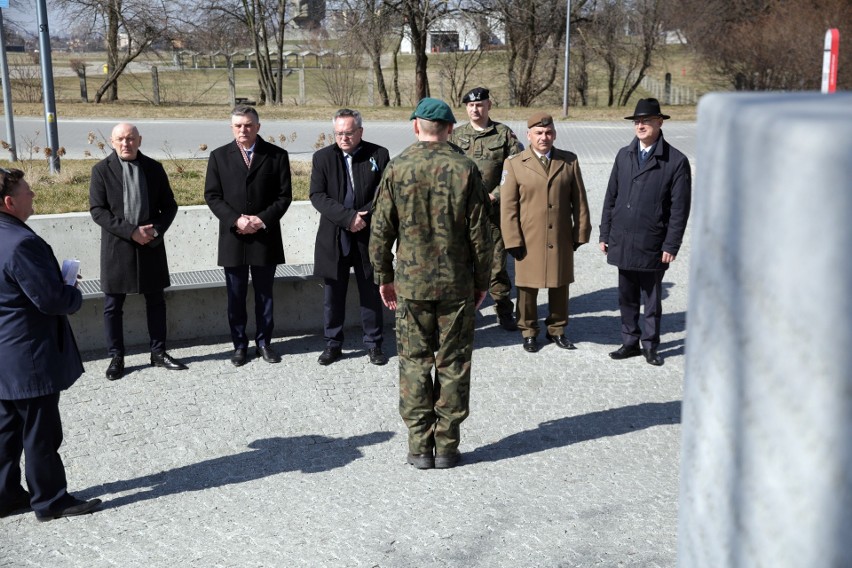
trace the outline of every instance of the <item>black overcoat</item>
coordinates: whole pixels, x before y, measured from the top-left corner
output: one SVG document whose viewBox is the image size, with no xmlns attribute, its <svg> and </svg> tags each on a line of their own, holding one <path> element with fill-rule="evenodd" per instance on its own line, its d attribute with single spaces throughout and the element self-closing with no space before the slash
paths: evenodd
<svg viewBox="0 0 852 568">
<path fill-rule="evenodd" d="M 258 137 L 255 144 L 251 167 L 247 167 L 235 140 L 211 152 L 208 163 L 204 194 L 205 200 L 213 213 L 220 221 L 217 264 L 226 268 L 244 265 L 277 265 L 285 262 L 280 223 L 292 200 L 291 173 L 288 154 L 285 150 Z M 241 235 L 236 232 L 235 222 L 242 214 L 255 215 L 263 221 L 267 228 L 252 234 Z"/>
<path fill-rule="evenodd" d="M 600 230 L 600 241 L 608 245 L 607 262 L 624 270 L 647 271 L 666 270 L 669 264 L 661 262 L 664 251 L 676 256 L 681 246 L 689 215 L 691 199 L 691 168 L 686 156 L 666 142 L 661 133 L 653 153 L 640 170 L 638 164 L 637 153 L 638 139 L 634 138 L 629 145 L 619 150 L 611 174 L 604 200 Z"/>
<path fill-rule="evenodd" d="M 316 152 L 313 157 L 310 190 L 310 200 L 321 216 L 317 232 L 315 246 L 314 275 L 335 280 L 340 254 L 339 240 L 341 231 L 348 228 L 357 211 L 370 212 L 377 188 L 386 165 L 389 161 L 388 149 L 363 140 L 352 158 L 352 171 L 355 191 L 354 208 L 344 207 L 343 203 L 346 191 L 347 173 L 342 151 L 335 143 Z M 359 250 L 364 272 L 368 279 L 373 280 L 373 270 L 369 258 L 370 214 L 364 217 L 368 227 L 352 234 L 352 242 Z"/>
<path fill-rule="evenodd" d="M 138 161 L 146 180 L 149 208 L 139 225 L 124 220 L 123 177 L 119 156 L 114 152 L 93 167 L 89 193 L 91 217 L 101 228 L 100 274 L 102 291 L 110 294 L 133 293 L 147 293 L 160 291 L 170 285 L 169 271 L 164 236 L 175 218 L 178 209 L 168 177 L 162 165 L 139 152 Z M 137 226 L 153 224 L 159 236 L 146 245 L 141 245 L 132 240 L 131 236 Z"/>
</svg>

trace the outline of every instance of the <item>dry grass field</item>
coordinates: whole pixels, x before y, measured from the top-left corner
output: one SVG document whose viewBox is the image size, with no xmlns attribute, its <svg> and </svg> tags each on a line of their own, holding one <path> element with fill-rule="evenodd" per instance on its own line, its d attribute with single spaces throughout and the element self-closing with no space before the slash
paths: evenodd
<svg viewBox="0 0 852 568">
<path fill-rule="evenodd" d="M 70 118 L 109 117 L 126 119 L 147 118 L 179 118 L 218 119 L 228 113 L 228 80 L 223 61 L 217 62 L 217 68 L 205 67 L 210 61 L 201 61 L 197 69 L 186 63 L 183 69 L 176 68 L 171 60 L 152 56 L 132 64 L 119 83 L 119 101 L 99 104 L 81 102 L 79 80 L 69 66 L 73 58 L 87 63 L 87 88 L 90 102 L 103 79 L 104 54 L 100 53 L 71 54 L 53 53 L 55 91 L 57 116 Z M 46 159 L 34 157 L 21 159 L 13 164 L 0 159 L 0 166 L 21 168 L 37 191 L 37 209 L 40 214 L 87 210 L 89 177 L 94 160 L 63 159 L 61 174 L 50 174 Z M 314 66 L 304 70 L 305 101 L 300 100 L 299 73 L 293 72 L 284 79 L 284 104 L 263 106 L 261 111 L 265 119 L 286 120 L 326 120 L 340 104 L 333 104 L 322 75 L 339 71 Z M 348 105 L 359 109 L 367 120 L 408 120 L 414 104 L 413 57 L 402 55 L 399 78 L 402 106 L 381 107 L 376 96 L 371 101 L 367 87 L 368 71 L 362 68 L 354 70 L 355 89 Z M 648 75 L 661 82 L 667 72 L 673 75 L 673 84 L 691 88 L 700 93 L 724 88 L 681 46 L 667 46 Z M 492 90 L 492 98 L 502 120 L 524 120 L 533 109 L 508 106 L 504 53 L 488 52 L 467 80 L 467 86 L 486 85 Z M 9 54 L 14 114 L 18 116 L 41 116 L 44 112 L 39 86 L 32 83 L 39 75 L 31 57 L 23 54 Z M 203 186 L 206 164 L 204 160 L 164 160 L 179 205 L 203 204 Z M 602 74 L 595 72 L 589 95 L 589 107 L 570 102 L 568 120 L 587 121 L 621 120 L 631 110 L 635 100 L 650 94 L 640 89 L 627 107 L 607 107 Z M 429 58 L 431 95 L 453 102 L 448 83 L 442 70 L 451 54 L 431 54 Z M 237 95 L 257 100 L 258 92 L 255 70 L 243 67 L 235 69 Z M 561 80 L 541 96 L 534 110 L 545 110 L 557 117 L 563 116 Z M 307 199 L 311 164 L 293 162 L 294 199 Z M 151 68 L 155 64 L 158 69 L 161 105 L 153 105 Z M 695 120 L 695 106 L 677 106 L 677 120 Z M 386 71 L 386 81 L 390 84 L 390 72 Z"/>
</svg>

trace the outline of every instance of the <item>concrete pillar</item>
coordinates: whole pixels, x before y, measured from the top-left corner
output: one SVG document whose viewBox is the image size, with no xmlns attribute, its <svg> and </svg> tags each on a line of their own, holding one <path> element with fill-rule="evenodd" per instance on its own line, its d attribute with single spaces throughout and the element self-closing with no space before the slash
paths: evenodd
<svg viewBox="0 0 852 568">
<path fill-rule="evenodd" d="M 824 568 L 852 565 L 852 353 L 852 93 L 832 95 L 800 94 L 714 94 L 703 97 L 698 107 L 698 134 L 692 227 L 679 516 L 678 565 L 685 568 L 725 567 Z"/>
</svg>

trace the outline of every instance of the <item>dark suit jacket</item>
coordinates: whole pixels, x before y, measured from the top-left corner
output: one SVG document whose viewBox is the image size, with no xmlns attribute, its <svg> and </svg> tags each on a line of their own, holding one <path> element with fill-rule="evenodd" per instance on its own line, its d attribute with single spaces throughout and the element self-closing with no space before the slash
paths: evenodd
<svg viewBox="0 0 852 568">
<path fill-rule="evenodd" d="M 339 240 L 341 231 L 347 229 L 357 211 L 369 212 L 383 171 L 389 160 L 389 154 L 386 148 L 362 140 L 361 144 L 352 158 L 352 167 L 355 193 L 354 208 L 345 208 L 343 203 L 346 192 L 347 173 L 342 151 L 336 144 L 324 148 L 314 153 L 310 187 L 310 199 L 313 205 L 321 214 L 315 245 L 314 275 L 335 280 L 340 255 Z M 352 234 L 352 242 L 360 252 L 365 274 L 372 280 L 372 267 L 370 263 L 368 246 L 370 233 L 369 215 L 364 218 L 369 225 L 364 229 Z"/>
<path fill-rule="evenodd" d="M 251 165 L 248 169 L 236 142 L 231 142 L 211 152 L 206 175 L 204 198 L 211 210 L 220 221 L 217 265 L 225 267 L 232 267 L 244 265 L 275 265 L 285 262 L 280 223 L 292 200 L 291 173 L 288 154 L 285 150 L 258 137 L 255 146 Z M 253 234 L 245 235 L 237 234 L 234 224 L 242 214 L 257 215 L 267 227 Z"/>
<path fill-rule="evenodd" d="M 94 221 L 101 226 L 101 251 L 100 260 L 101 288 L 106 293 L 148 293 L 162 290 L 170 285 L 169 271 L 164 236 L 174 219 L 178 209 L 167 174 L 160 163 L 140 153 L 138 157 L 140 168 L 145 175 L 148 194 L 149 210 L 138 225 L 153 224 L 159 235 L 147 245 L 141 245 L 133 241 L 131 236 L 137 225 L 124 219 L 123 176 L 119 156 L 114 152 L 93 167 L 89 193 L 91 214 Z"/>
<path fill-rule="evenodd" d="M 75 313 L 82 306 L 82 294 L 75 286 L 64 285 L 57 260 L 50 246 L 24 223 L 11 215 L 0 212 L 0 323 L 0 400 L 18 400 L 54 394 L 70 387 L 83 372 L 82 361 L 66 314 Z"/>
</svg>

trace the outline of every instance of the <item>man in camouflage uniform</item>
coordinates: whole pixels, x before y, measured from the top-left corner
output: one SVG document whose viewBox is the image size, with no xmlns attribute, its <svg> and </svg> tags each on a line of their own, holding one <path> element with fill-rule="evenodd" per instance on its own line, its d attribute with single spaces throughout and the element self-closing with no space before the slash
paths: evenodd
<svg viewBox="0 0 852 568">
<path fill-rule="evenodd" d="M 522 151 L 523 147 L 512 130 L 504 124 L 490 120 L 489 115 L 492 104 L 489 90 L 478 86 L 461 97 L 470 119 L 469 123 L 454 129 L 450 140 L 464 151 L 466 155 L 475 161 L 481 174 L 485 191 L 489 194 L 491 205 L 490 219 L 492 239 L 494 243 L 494 252 L 489 287 L 489 292 L 494 301 L 497 315 L 500 326 L 507 331 L 516 331 L 517 327 L 514 316 L 512 302 L 510 297 L 512 285 L 507 269 L 507 256 L 500 230 L 500 181 L 503 164 L 506 158 Z"/>
<path fill-rule="evenodd" d="M 485 297 L 489 279 L 493 249 L 487 215 L 488 202 L 476 164 L 456 151 L 448 142 L 455 120 L 451 110 L 442 100 L 427 98 L 421 100 L 411 117 L 418 140 L 387 165 L 373 206 L 370 245 L 370 258 L 384 305 L 396 312 L 396 328 L 400 370 L 400 413 L 409 430 L 407 462 L 420 469 L 455 467 L 459 460 L 460 423 L 469 415 L 469 393 L 475 310 Z M 393 247 L 397 240 L 395 269 Z"/>
</svg>

